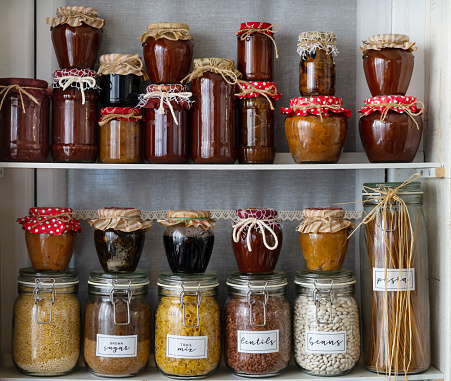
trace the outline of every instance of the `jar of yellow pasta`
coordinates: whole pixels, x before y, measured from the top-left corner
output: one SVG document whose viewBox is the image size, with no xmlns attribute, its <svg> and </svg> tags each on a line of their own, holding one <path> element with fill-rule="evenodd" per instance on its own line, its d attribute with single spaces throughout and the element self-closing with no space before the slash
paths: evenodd
<svg viewBox="0 0 451 381">
<path fill-rule="evenodd" d="M 215 371 L 219 364 L 221 356 L 221 342 L 220 311 L 216 299 L 218 284 L 218 280 L 215 273 L 209 272 L 202 274 L 189 275 L 183 274 L 173 274 L 169 272 L 162 272 L 158 281 L 160 300 L 155 319 L 155 361 L 158 368 L 164 375 L 173 378 L 202 378 L 208 376 Z"/>
</svg>

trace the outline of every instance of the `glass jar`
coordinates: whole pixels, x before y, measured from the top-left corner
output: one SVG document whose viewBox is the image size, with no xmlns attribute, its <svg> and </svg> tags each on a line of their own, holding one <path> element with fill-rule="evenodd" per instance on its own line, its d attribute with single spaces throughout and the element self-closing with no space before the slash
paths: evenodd
<svg viewBox="0 0 451 381">
<path fill-rule="evenodd" d="M 287 287 L 287 281 L 284 272 L 278 271 L 270 275 L 246 275 L 235 271 L 230 273 L 227 282 L 229 297 L 226 303 L 224 312 L 225 330 L 224 348 L 226 364 L 239 376 L 259 377 L 274 376 L 282 373 L 288 368 L 291 352 L 291 320 L 290 305 L 286 297 Z"/>
<path fill-rule="evenodd" d="M 107 107 L 100 110 L 102 116 L 99 121 L 100 129 L 100 145 L 99 156 L 102 163 L 140 163 L 142 159 L 142 149 L 143 137 L 141 117 L 141 110 L 138 108 L 114 107 Z"/>
<path fill-rule="evenodd" d="M 138 38 L 143 44 L 143 55 L 149 77 L 152 84 L 171 84 L 180 83 L 183 78 L 189 73 L 193 56 L 193 47 L 192 38 L 189 34 L 189 27 L 187 24 L 171 22 L 160 22 L 147 25 L 147 32 L 142 35 Z"/>
<path fill-rule="evenodd" d="M 218 367 L 221 356 L 221 341 L 220 310 L 216 300 L 218 281 L 215 273 L 210 272 L 200 275 L 186 275 L 180 274 L 174 275 L 169 272 L 162 272 L 158 280 L 160 301 L 156 311 L 155 322 L 155 360 L 157 368 L 167 377 L 185 379 L 203 378 L 212 374 Z"/>
<path fill-rule="evenodd" d="M 297 295 L 294 306 L 293 332 L 295 361 L 298 367 L 309 375 L 320 376 L 338 376 L 347 374 L 358 365 L 360 354 L 359 308 L 354 297 L 356 279 L 352 271 L 345 270 L 332 274 L 311 273 L 303 269 L 296 272 L 295 283 Z"/>
<path fill-rule="evenodd" d="M 65 6 L 56 9 L 57 18 L 47 18 L 47 22 L 51 27 L 51 37 L 58 63 L 61 69 L 74 68 L 84 68 L 93 69 L 95 64 L 102 40 L 104 20 L 97 17 L 99 12 L 95 9 L 90 7 L 74 6 Z"/>
<path fill-rule="evenodd" d="M 146 367 L 150 354 L 151 326 L 151 314 L 149 306 L 146 300 L 149 281 L 146 271 L 138 270 L 131 274 L 105 274 L 99 269 L 90 271 L 90 277 L 88 281 L 88 296 L 84 313 L 84 344 L 83 348 L 85 364 L 92 373 L 97 376 L 114 377 L 126 377 L 136 375 Z"/>
<path fill-rule="evenodd" d="M 97 157 L 98 147 L 97 136 L 98 123 L 97 110 L 98 96 L 95 78 L 96 74 L 93 70 L 72 69 L 70 70 L 57 70 L 53 76 L 53 108 L 52 112 L 53 124 L 53 130 L 51 150 L 53 160 L 57 162 L 95 162 Z"/>
<path fill-rule="evenodd" d="M 2 104 L 0 110 L 0 161 L 14 161 L 37 162 L 46 161 L 49 151 L 49 119 L 50 97 L 51 92 L 46 81 L 34 79 L 22 78 L 2 78 L 0 81 L 0 88 L 3 92 L 2 97 Z"/>
<path fill-rule="evenodd" d="M 243 273 L 272 273 L 275 268 L 282 248 L 283 238 L 282 226 L 277 219 L 278 213 L 275 209 L 255 208 L 236 210 L 236 220 L 233 225 L 232 242 L 233 249 L 239 270 Z"/>
<path fill-rule="evenodd" d="M 421 140 L 423 128 L 423 123 L 421 115 L 422 111 L 416 107 L 417 101 L 415 97 L 393 96 L 381 96 L 366 99 L 364 107 L 359 110 L 364 114 L 360 117 L 359 126 L 359 130 L 362 143 L 366 154 L 370 162 L 412 162 L 416 155 Z"/>
<path fill-rule="evenodd" d="M 291 108 L 282 108 L 282 112 L 288 115 L 285 121 L 285 132 L 288 144 L 292 157 L 296 163 L 337 163 L 343 150 L 348 130 L 348 119 L 352 113 L 350 110 L 342 108 L 342 102 L 341 98 L 331 97 L 301 97 L 291 99 L 290 104 Z M 333 106 L 329 109 L 327 105 Z"/>
<path fill-rule="evenodd" d="M 104 107 L 135 107 L 138 102 L 139 87 L 141 79 L 140 77 L 134 74 L 127 74 L 123 75 L 119 74 L 104 74 L 99 77 L 100 97 L 99 95 L 100 104 Z"/>
<path fill-rule="evenodd" d="M 405 184 L 399 183 L 365 184 L 362 196 L 364 203 L 364 212 L 370 214 L 372 218 L 365 221 L 360 230 L 363 329 L 363 344 L 365 356 L 365 367 L 370 371 L 390 375 L 421 373 L 427 370 L 431 364 L 430 345 L 430 316 L 428 281 L 428 268 L 427 231 L 422 207 L 423 195 L 420 182 L 409 182 Z"/>
<path fill-rule="evenodd" d="M 80 352 L 81 320 L 81 310 L 77 295 L 79 282 L 75 270 L 69 269 L 63 272 L 39 272 L 31 268 L 23 268 L 19 270 L 18 285 L 18 293 L 13 310 L 12 355 L 14 364 L 18 370 L 27 375 L 44 377 L 68 374 L 75 369 L 78 363 Z"/>
<path fill-rule="evenodd" d="M 335 94 L 335 65 L 334 58 L 338 52 L 335 44 L 337 37 L 335 33 L 329 32 L 304 32 L 299 35 L 298 53 L 301 57 L 299 68 L 299 89 L 301 96 L 331 96 Z"/>
<path fill-rule="evenodd" d="M 272 31 L 272 24 L 264 22 L 249 22 L 241 24 L 240 29 L 237 33 L 237 66 L 242 75 L 243 80 L 262 81 L 273 81 L 274 71 L 274 64 L 275 44 L 273 36 L 276 31 Z"/>
</svg>

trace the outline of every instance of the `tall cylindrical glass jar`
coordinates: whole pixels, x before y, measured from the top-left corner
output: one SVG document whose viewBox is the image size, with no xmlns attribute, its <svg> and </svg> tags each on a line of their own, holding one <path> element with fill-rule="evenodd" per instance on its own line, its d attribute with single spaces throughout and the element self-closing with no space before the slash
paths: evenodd
<svg viewBox="0 0 451 381">
<path fill-rule="evenodd" d="M 400 183 L 365 184 L 363 193 L 364 211 L 368 216 L 361 228 L 361 272 L 362 286 L 363 340 L 366 368 L 371 371 L 393 375 L 425 372 L 431 364 L 430 345 L 430 336 L 428 274 L 428 257 L 425 219 L 422 208 L 423 196 L 420 182 Z"/>
</svg>

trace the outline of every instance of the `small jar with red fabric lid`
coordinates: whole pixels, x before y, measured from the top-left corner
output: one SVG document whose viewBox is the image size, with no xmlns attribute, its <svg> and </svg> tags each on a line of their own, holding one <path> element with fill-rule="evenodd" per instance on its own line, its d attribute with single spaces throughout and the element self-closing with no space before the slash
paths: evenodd
<svg viewBox="0 0 451 381">
<path fill-rule="evenodd" d="M 417 103 L 423 104 L 414 97 L 408 96 L 379 96 L 366 99 L 364 102 L 365 106 L 360 109 L 362 115 L 359 122 L 359 128 L 361 140 L 366 154 L 370 162 L 412 162 L 418 150 L 422 135 L 423 123 L 421 115 L 424 110 L 417 108 Z"/>
<path fill-rule="evenodd" d="M 73 218 L 73 211 L 71 208 L 49 207 L 30 208 L 28 216 L 17 220 L 25 231 L 25 238 L 27 249 L 32 265 L 35 270 L 51 270 L 62 271 L 67 269 L 75 248 L 76 238 L 76 233 L 81 231 L 79 224 L 79 220 Z"/>
<path fill-rule="evenodd" d="M 145 134 L 144 153 L 146 160 L 152 163 L 184 163 L 188 161 L 190 154 L 189 146 L 190 116 L 190 111 L 192 104 L 191 97 L 192 93 L 188 91 L 188 86 L 179 84 L 167 84 L 165 85 L 151 85 L 147 87 L 147 94 L 139 96 L 140 100 L 139 107 L 143 107 L 145 118 Z"/>
<path fill-rule="evenodd" d="M 240 29 L 237 33 L 237 68 L 242 74 L 243 80 L 258 81 L 273 81 L 274 73 L 274 57 L 277 50 L 273 35 L 278 31 L 279 27 L 273 31 L 273 25 L 266 22 L 247 22 L 241 24 Z"/>
<path fill-rule="evenodd" d="M 99 121 L 100 131 L 100 148 L 99 152 L 100 160 L 104 163 L 118 163 L 122 164 L 129 163 L 140 163 L 142 159 L 142 147 L 143 137 L 141 117 L 141 110 L 138 108 L 114 107 L 101 108 L 101 117 Z"/>
<path fill-rule="evenodd" d="M 291 154 L 296 163 L 337 163 L 341 155 L 346 139 L 348 128 L 348 119 L 352 114 L 351 110 L 343 108 L 343 102 L 341 98 L 327 96 L 322 97 L 301 97 L 290 99 L 290 108 L 281 108 L 281 113 L 287 115 L 285 122 L 285 132 Z"/>
<path fill-rule="evenodd" d="M 281 251 L 283 240 L 282 224 L 277 219 L 278 213 L 275 209 L 260 208 L 236 209 L 236 219 L 233 224 L 232 241 L 233 249 L 240 273 L 272 273 L 276 266 Z"/>
<path fill-rule="evenodd" d="M 239 82 L 241 90 L 236 96 L 239 98 L 238 103 L 240 126 L 240 143 L 238 149 L 238 158 L 240 163 L 251 164 L 273 164 L 275 155 L 274 136 L 274 103 L 281 98 L 281 94 L 277 92 L 277 87 L 273 82 L 259 81 Z"/>
<path fill-rule="evenodd" d="M 98 108 L 98 95 L 96 81 L 96 72 L 88 69 L 62 69 L 54 72 L 53 77 L 53 107 L 52 111 L 53 123 L 53 132 L 51 150 L 53 160 L 59 162 L 95 162 L 97 157 L 98 149 L 97 136 L 98 138 L 98 118 L 97 114 Z"/>
<path fill-rule="evenodd" d="M 46 81 L 36 79 L 20 78 L 0 78 L 1 103 L 0 108 L 0 161 L 10 161 L 41 162 L 46 160 L 49 152 L 49 124 L 50 98 L 51 92 Z"/>
</svg>

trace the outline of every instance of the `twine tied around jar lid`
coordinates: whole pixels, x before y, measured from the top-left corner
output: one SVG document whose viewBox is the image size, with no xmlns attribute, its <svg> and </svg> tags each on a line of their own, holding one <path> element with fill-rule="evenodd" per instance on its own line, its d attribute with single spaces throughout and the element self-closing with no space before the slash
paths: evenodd
<svg viewBox="0 0 451 381">
<path fill-rule="evenodd" d="M 46 23 L 52 27 L 63 24 L 67 24 L 74 27 L 80 26 L 84 23 L 90 26 L 98 29 L 105 25 L 105 20 L 98 18 L 98 11 L 92 7 L 76 6 L 65 6 L 57 8 L 56 13 L 57 17 L 46 17 Z"/>
<path fill-rule="evenodd" d="M 302 222 L 297 226 L 295 230 L 301 233 L 333 233 L 345 229 L 353 229 L 355 224 L 350 221 L 344 219 L 346 212 L 340 208 L 310 208 L 303 210 L 302 214 L 304 218 Z"/>
<path fill-rule="evenodd" d="M 360 48 L 364 55 L 370 50 L 380 50 L 384 48 L 394 48 L 399 49 L 406 50 L 410 52 L 417 50 L 417 47 L 415 46 L 415 42 L 409 42 L 409 36 L 401 34 L 378 34 L 370 37 L 365 41 L 362 41 L 363 44 Z"/>
<path fill-rule="evenodd" d="M 133 208 L 119 208 L 110 207 L 97 210 L 98 217 L 96 219 L 88 221 L 90 225 L 96 227 L 94 228 L 103 231 L 110 229 L 119 230 L 125 232 L 130 232 L 138 230 L 143 230 L 147 231 L 153 224 L 153 221 L 143 220 L 141 218 L 141 210 Z"/>
<path fill-rule="evenodd" d="M 98 75 L 111 74 L 117 74 L 122 75 L 133 74 L 142 77 L 141 80 L 148 80 L 149 78 L 147 72 L 143 68 L 143 64 L 141 59 L 138 54 L 133 55 L 125 54 L 112 53 L 100 56 L 100 66 L 97 73 Z"/>
<path fill-rule="evenodd" d="M 46 233 L 54 235 L 58 235 L 63 234 L 70 230 L 77 231 L 81 231 L 79 224 L 81 222 L 73 217 L 73 210 L 70 208 L 48 207 L 35 207 L 29 209 L 29 215 L 25 217 L 17 219 L 17 222 L 22 225 L 22 229 L 26 230 L 31 233 Z"/>
<path fill-rule="evenodd" d="M 244 40 L 252 34 L 255 33 L 263 33 L 267 35 L 269 39 L 270 38 L 274 45 L 276 58 L 279 58 L 278 53 L 278 51 L 276 43 L 272 35 L 280 30 L 280 28 L 278 24 L 270 24 L 269 26 L 262 28 L 255 28 L 251 27 L 247 28 L 243 28 L 236 32 L 236 35 L 240 35 L 240 40 Z M 277 27 L 277 29 L 273 30 L 273 27 Z"/>
<path fill-rule="evenodd" d="M 160 225 L 168 226 L 172 226 L 177 225 L 182 223 L 187 227 L 193 226 L 194 227 L 201 227 L 205 229 L 213 229 L 215 225 L 215 220 L 211 216 L 211 211 L 193 210 L 167 210 L 167 219 L 157 220 Z"/>
<path fill-rule="evenodd" d="M 299 35 L 297 47 L 297 52 L 301 57 L 302 59 L 306 59 L 307 54 L 313 54 L 317 49 L 321 49 L 325 51 L 327 55 L 331 54 L 334 58 L 339 52 L 335 44 L 337 37 L 335 33 L 331 32 L 304 32 Z"/>
<path fill-rule="evenodd" d="M 204 73 L 209 71 L 221 75 L 226 82 L 231 85 L 237 84 L 239 79 L 242 75 L 235 67 L 235 63 L 233 60 L 222 58 L 203 58 L 201 59 L 194 59 L 193 64 L 193 71 L 182 79 L 181 83 L 189 82 L 196 78 L 201 77 Z"/>
<path fill-rule="evenodd" d="M 81 91 L 82 97 L 82 104 L 85 105 L 85 95 L 84 91 L 90 89 L 97 89 L 97 85 L 95 77 L 96 74 L 95 71 L 88 69 L 61 69 L 55 71 L 53 75 L 53 88 L 61 88 L 65 90 L 69 87 L 73 87 L 77 88 Z"/>
<path fill-rule="evenodd" d="M 268 97 L 272 97 L 275 101 L 279 100 L 282 94 L 278 93 L 276 84 L 271 82 L 249 81 L 239 80 L 238 85 L 241 90 L 240 92 L 235 94 L 238 98 L 243 98 L 251 94 L 259 94 L 265 97 L 269 103 L 271 110 L 274 110 L 273 101 Z M 253 95 L 251 96 L 257 96 Z"/>
<path fill-rule="evenodd" d="M 137 38 L 139 40 L 144 43 L 150 36 L 156 40 L 163 38 L 173 41 L 182 40 L 194 40 L 194 38 L 189 35 L 189 27 L 187 24 L 174 22 L 160 22 L 156 23 L 152 23 L 147 26 L 147 31 Z"/>
<path fill-rule="evenodd" d="M 299 116 L 304 116 L 310 113 L 311 114 L 320 116 L 321 122 L 323 117 L 328 117 L 331 110 L 334 113 L 343 113 L 346 117 L 350 117 L 352 115 L 352 111 L 342 107 L 343 103 L 341 98 L 330 96 L 318 96 L 314 97 L 302 97 L 292 98 L 290 101 L 290 107 L 286 108 L 281 107 L 281 113 L 290 115 L 290 114 L 294 113 Z"/>
<path fill-rule="evenodd" d="M 0 92 L 0 97 L 2 97 L 2 99 L 0 103 L 0 110 L 1 110 L 5 99 L 7 95 L 10 90 L 16 90 L 19 94 L 23 113 L 26 113 L 23 99 L 23 95 L 25 95 L 37 105 L 39 106 L 39 103 L 35 97 L 26 90 L 26 89 L 31 90 L 42 90 L 42 88 L 35 87 L 21 86 L 17 84 L 7 85 L 0 85 L 0 89 L 2 89 Z"/>
<path fill-rule="evenodd" d="M 142 116 L 140 114 L 140 110 L 136 108 L 104 108 L 100 111 L 102 115 L 99 121 L 99 126 L 102 127 L 113 120 L 116 119 L 132 121 L 142 119 Z"/>
</svg>

